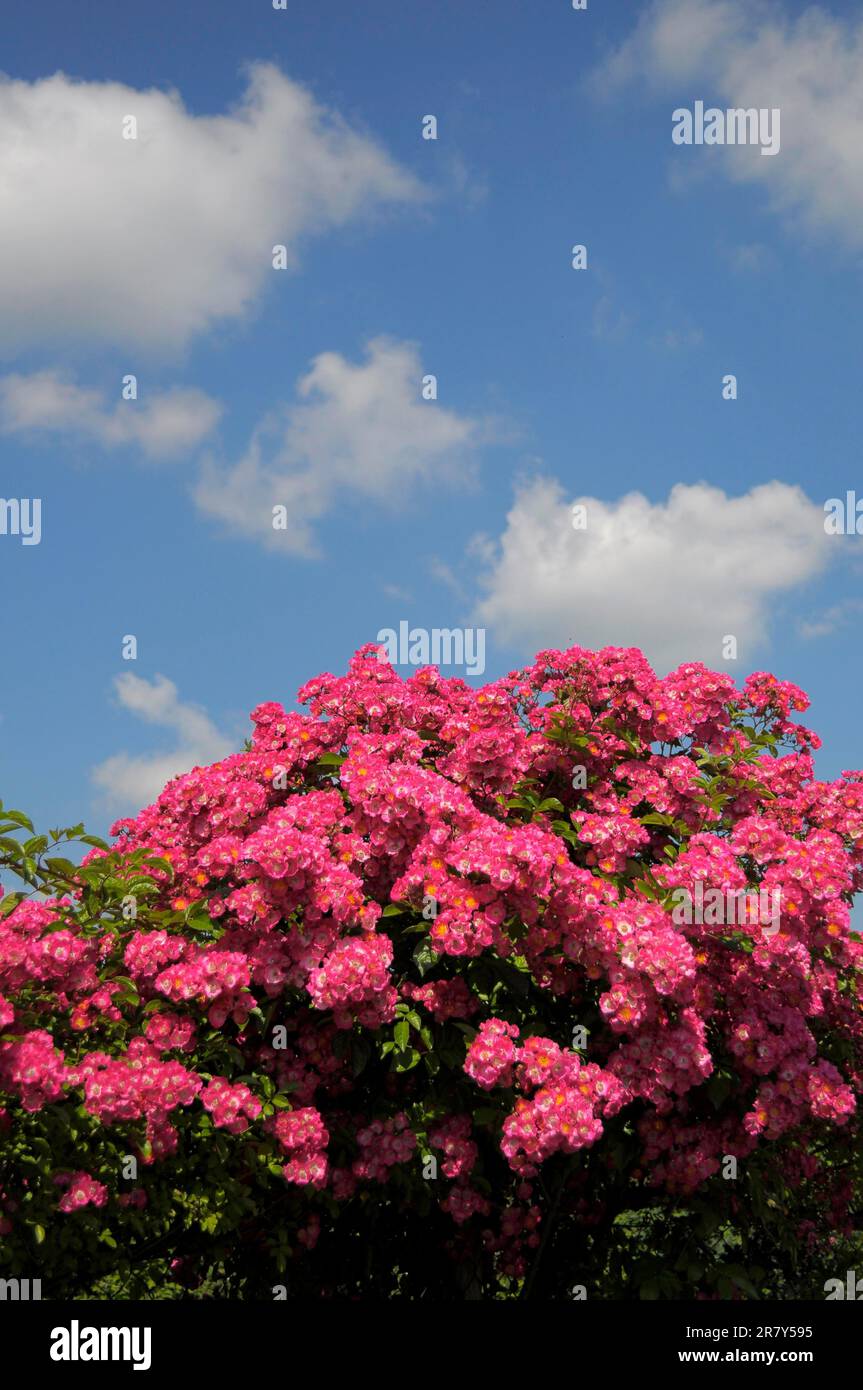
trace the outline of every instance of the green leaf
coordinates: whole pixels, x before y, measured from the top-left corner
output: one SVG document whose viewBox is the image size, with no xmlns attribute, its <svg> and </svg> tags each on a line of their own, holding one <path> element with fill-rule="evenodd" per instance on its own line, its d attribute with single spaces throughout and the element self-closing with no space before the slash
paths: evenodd
<svg viewBox="0 0 863 1390">
<path fill-rule="evenodd" d="M 49 842 L 47 837 L 42 835 L 35 835 L 25 841 L 22 846 L 23 852 L 27 855 L 40 855 L 48 846 Z"/>
<path fill-rule="evenodd" d="M 196 932 L 203 932 L 219 936 L 224 934 L 224 928 L 215 923 L 208 917 L 197 916 L 186 921 L 185 925 L 187 929 Z"/>
<path fill-rule="evenodd" d="M 706 1090 L 711 1102 L 716 1110 L 720 1109 L 723 1103 L 732 1090 L 732 1083 L 730 1078 L 720 1074 L 715 1074 L 707 1084 Z"/>
<path fill-rule="evenodd" d="M 170 861 L 160 856 L 154 856 L 145 861 L 147 867 L 164 872 L 168 875 L 169 879 L 173 879 L 174 875 L 174 868 Z"/>
<path fill-rule="evenodd" d="M 456 1020 L 453 1025 L 471 1041 L 477 1036 L 477 1030 L 470 1025 Z"/>
<path fill-rule="evenodd" d="M 439 957 L 432 949 L 428 941 L 423 941 L 417 946 L 412 954 L 412 958 L 417 968 L 421 978 L 438 962 Z"/>
<path fill-rule="evenodd" d="M 358 1077 L 365 1068 L 371 1056 L 372 1050 L 372 1044 L 367 1038 L 358 1035 L 352 1039 L 351 1050 L 351 1057 L 352 1073 L 354 1078 Z"/>
<path fill-rule="evenodd" d="M 78 872 L 78 866 L 66 858 L 60 857 L 47 857 L 44 861 L 45 867 L 52 871 L 63 875 L 72 878 L 76 876 Z"/>
</svg>

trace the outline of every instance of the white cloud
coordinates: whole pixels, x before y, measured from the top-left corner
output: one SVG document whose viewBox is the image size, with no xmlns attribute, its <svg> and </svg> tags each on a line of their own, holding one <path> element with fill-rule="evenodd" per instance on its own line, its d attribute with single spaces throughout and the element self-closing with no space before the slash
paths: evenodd
<svg viewBox="0 0 863 1390">
<path fill-rule="evenodd" d="M 436 555 L 429 560 L 428 571 L 432 578 L 445 587 L 455 596 L 460 599 L 464 597 L 464 588 L 451 566 Z"/>
<path fill-rule="evenodd" d="M 422 365 L 415 345 L 378 338 L 368 345 L 365 361 L 356 366 L 334 351 L 320 354 L 297 386 L 298 401 L 262 423 L 241 460 L 226 470 L 209 461 L 195 493 L 200 509 L 237 531 L 273 547 L 306 556 L 317 554 L 314 525 L 338 500 L 364 498 L 388 507 L 433 478 L 435 483 L 468 481 L 474 472 L 473 449 L 489 429 L 484 422 L 455 413 L 438 402 L 426 401 L 421 397 Z M 287 508 L 287 529 L 273 529 L 273 506 Z"/>
<path fill-rule="evenodd" d="M 401 602 L 409 603 L 413 601 L 413 594 L 408 590 L 401 586 L 388 583 L 382 584 L 382 592 L 389 598 Z"/>
<path fill-rule="evenodd" d="M 500 641 L 529 655 L 545 646 L 640 646 L 660 671 L 686 660 L 701 660 L 715 668 L 722 662 L 722 638 L 734 634 L 744 663 L 767 636 L 770 598 L 805 582 L 828 563 L 831 539 L 825 535 L 823 508 L 811 502 L 799 488 L 772 481 L 736 498 L 705 484 L 676 484 L 666 501 L 653 504 L 640 493 L 629 493 L 613 503 L 580 496 L 568 502 L 558 482 L 540 477 L 521 487 L 497 545 L 481 537 L 473 548 L 484 571 L 480 580 L 485 593 L 476 613 Z M 576 501 L 587 507 L 587 529 L 574 530 L 572 507 Z"/>
<path fill-rule="evenodd" d="M 592 334 L 598 339 L 610 342 L 621 342 L 628 334 L 634 322 L 632 315 L 620 307 L 611 294 L 603 292 L 595 303 L 592 316 Z"/>
<path fill-rule="evenodd" d="M 772 267 L 773 263 L 773 257 L 771 251 L 762 243 L 755 242 L 729 246 L 720 246 L 720 250 L 736 273 L 757 273 Z"/>
<path fill-rule="evenodd" d="M 671 109 L 700 98 L 711 104 L 781 109 L 781 149 L 774 158 L 763 158 L 756 147 L 699 148 L 700 161 L 737 179 L 763 180 L 775 208 L 798 213 L 810 228 L 834 233 L 854 247 L 863 244 L 863 16 L 835 16 L 816 4 L 795 17 L 769 0 L 653 0 L 643 11 L 631 35 L 594 75 L 594 88 L 607 96 L 635 78 L 643 78 L 669 98 L 668 143 L 671 154 Z"/>
<path fill-rule="evenodd" d="M 143 721 L 169 730 L 173 733 L 175 746 L 170 750 L 135 756 L 124 753 L 113 755 L 92 770 L 92 780 L 102 791 L 106 804 L 116 810 L 135 811 L 152 802 L 170 779 L 199 765 L 206 765 L 236 751 L 229 739 L 220 732 L 203 709 L 180 701 L 176 684 L 159 674 L 152 682 L 128 672 L 114 679 L 115 693 L 124 708 Z"/>
<path fill-rule="evenodd" d="M 687 327 L 673 328 L 669 327 L 649 340 L 654 348 L 664 349 L 670 352 L 674 352 L 684 349 L 689 349 L 703 345 L 703 332 L 699 327 Z"/>
<path fill-rule="evenodd" d="M 272 270 L 272 246 L 283 243 L 295 264 L 298 241 L 307 233 L 339 225 L 384 203 L 414 202 L 423 196 L 417 180 L 396 165 L 376 142 L 315 102 L 309 92 L 270 64 L 254 64 L 241 102 L 227 115 L 192 115 L 176 91 L 138 90 L 119 83 L 75 81 L 61 73 L 32 83 L 0 77 L 0 186 L 3 208 L 3 256 L 0 262 L 0 351 L 75 337 L 174 350 L 217 321 L 238 317 L 252 305 Z M 137 120 L 137 139 L 123 139 L 123 120 L 130 115 Z"/>
<path fill-rule="evenodd" d="M 593 78 L 595 89 L 603 91 L 613 90 L 639 77 L 647 77 L 657 83 L 686 82 L 694 71 L 702 70 L 719 50 L 739 42 L 744 24 L 743 6 L 736 0 L 651 0 L 640 11 L 637 23 L 631 35 L 606 59 Z M 757 8 L 762 0 L 751 0 L 750 9 Z"/>
<path fill-rule="evenodd" d="M 863 608 L 863 600 L 849 599 L 829 607 L 813 619 L 807 620 L 801 619 L 798 624 L 798 630 L 803 638 L 809 640 L 831 635 L 836 631 L 847 626 L 849 622 L 856 620 Z"/>
<path fill-rule="evenodd" d="M 0 378 L 0 432 L 7 434 L 20 433 L 30 436 L 43 432 L 77 436 L 109 449 L 127 445 L 139 446 L 149 458 L 166 458 L 194 448 L 213 430 L 222 413 L 220 404 L 196 388 L 177 388 L 164 392 L 144 393 L 143 398 L 132 402 L 119 399 L 111 410 L 100 392 L 78 386 L 63 373 L 48 370 L 25 375 L 14 373 Z"/>
</svg>

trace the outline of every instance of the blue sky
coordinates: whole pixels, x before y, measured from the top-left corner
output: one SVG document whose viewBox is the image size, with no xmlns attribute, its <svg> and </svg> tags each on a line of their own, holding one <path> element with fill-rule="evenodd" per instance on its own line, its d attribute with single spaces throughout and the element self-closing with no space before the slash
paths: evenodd
<svg viewBox="0 0 863 1390">
<path fill-rule="evenodd" d="M 860 456 L 859 302 L 863 216 L 863 29 L 859 5 L 727 0 L 593 1 L 580 13 L 565 0 L 376 0 L 369 5 L 291 0 L 283 13 L 260 0 L 72 6 L 7 2 L 0 93 L 0 264 L 0 494 L 42 500 L 41 543 L 0 534 L 0 573 L 7 615 L 0 691 L 0 795 L 47 826 L 84 819 L 98 833 L 168 774 L 242 744 L 249 710 L 265 699 L 292 703 L 298 686 L 322 670 L 342 671 L 354 648 L 404 619 L 419 627 L 485 626 L 487 680 L 552 645 L 638 642 L 661 669 L 690 658 L 724 669 L 722 637 L 738 636 L 737 677 L 765 667 L 805 687 L 814 702 L 808 720 L 825 738 L 820 775 L 863 765 L 859 704 L 861 572 L 855 537 L 824 536 L 823 502 L 863 486 Z M 671 112 L 696 102 L 782 109 L 782 150 L 673 146 Z M 588 498 L 588 531 L 574 533 L 568 515 L 576 500 Z M 269 506 L 288 505 L 288 532 L 272 532 Z M 421 400 L 423 374 L 437 375 L 438 400 Z M 588 269 L 571 269 L 573 244 L 588 246 Z M 138 400 L 121 401 L 122 377 L 137 376 Z M 271 268 L 275 243 L 287 245 L 290 269 Z M 722 400 L 725 374 L 737 375 L 738 399 Z M 137 637 L 137 660 L 121 659 L 124 635 Z M 138 119 L 137 141 L 120 137 L 125 115 Z M 425 115 L 437 116 L 437 140 L 421 138 Z"/>
</svg>

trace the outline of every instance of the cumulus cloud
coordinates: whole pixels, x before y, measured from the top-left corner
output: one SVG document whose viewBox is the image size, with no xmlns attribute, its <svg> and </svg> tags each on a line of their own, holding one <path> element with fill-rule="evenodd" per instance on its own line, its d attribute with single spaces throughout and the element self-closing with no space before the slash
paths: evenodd
<svg viewBox="0 0 863 1390">
<path fill-rule="evenodd" d="M 297 386 L 297 401 L 261 423 L 241 460 L 226 469 L 211 461 L 205 465 L 195 496 L 201 509 L 237 532 L 305 557 L 318 554 L 314 526 L 338 499 L 366 499 L 387 507 L 428 481 L 456 483 L 470 478 L 474 469 L 474 447 L 491 432 L 487 423 L 457 413 L 421 396 L 422 369 L 416 345 L 379 338 L 368 344 L 365 361 L 355 365 L 335 351 L 319 354 Z M 287 529 L 273 529 L 273 507 L 286 507 Z"/>
<path fill-rule="evenodd" d="M 101 791 L 106 804 L 116 811 L 135 812 L 155 799 L 168 780 L 197 766 L 206 765 L 235 751 L 229 739 L 220 732 L 203 709 L 181 701 L 175 683 L 158 674 L 152 682 L 128 672 L 115 678 L 114 689 L 122 707 L 144 722 L 169 730 L 173 735 L 173 749 L 135 756 L 124 752 L 111 756 L 92 770 L 92 780 Z"/>
<path fill-rule="evenodd" d="M 639 78 L 669 98 L 673 107 L 690 106 L 693 99 L 736 107 L 781 109 L 781 149 L 775 158 L 764 158 L 752 147 L 702 148 L 697 155 L 734 178 L 763 181 L 775 208 L 797 213 L 810 228 L 835 234 L 855 248 L 863 242 L 863 15 L 836 16 L 815 4 L 796 16 L 769 0 L 654 0 L 642 9 L 633 32 L 594 75 L 594 87 L 606 95 Z"/>
<path fill-rule="evenodd" d="M 220 404 L 196 388 L 176 388 L 163 392 L 148 393 L 139 401 L 118 401 L 110 409 L 102 392 L 79 386 L 64 373 L 48 370 L 25 375 L 13 373 L 0 378 L 0 433 L 33 436 L 43 433 L 60 433 L 96 443 L 107 449 L 133 445 L 153 459 L 169 458 L 195 448 L 213 430 L 222 413 Z"/>
<path fill-rule="evenodd" d="M 529 655 L 542 646 L 640 646 L 659 670 L 667 671 L 683 660 L 702 660 L 716 669 L 722 659 L 722 639 L 735 635 L 744 662 L 767 637 L 770 599 L 803 583 L 822 569 L 830 557 L 831 539 L 825 534 L 823 508 L 810 501 L 799 488 L 773 481 L 736 498 L 706 484 L 677 484 L 664 502 L 653 503 L 635 491 L 611 503 L 583 496 L 569 501 L 557 481 L 539 477 L 524 485 L 518 493 L 499 542 L 480 537 L 476 545 L 484 594 L 476 613 L 500 641 Z M 575 503 L 586 507 L 587 529 L 573 529 Z"/>
<path fill-rule="evenodd" d="M 78 337 L 175 350 L 217 321 L 235 318 L 248 309 L 272 274 L 272 246 L 284 244 L 293 265 L 302 235 L 336 225 L 386 204 L 413 202 L 423 196 L 418 182 L 394 162 L 377 142 L 316 103 L 308 91 L 268 63 L 251 65 L 243 98 L 227 115 L 192 115 L 176 91 L 140 90 L 114 82 L 76 81 L 60 73 L 34 83 L 0 77 L 0 186 L 3 192 L 3 256 L 0 262 L 0 350 Z M 123 139 L 125 118 L 137 121 L 137 139 Z"/>
</svg>

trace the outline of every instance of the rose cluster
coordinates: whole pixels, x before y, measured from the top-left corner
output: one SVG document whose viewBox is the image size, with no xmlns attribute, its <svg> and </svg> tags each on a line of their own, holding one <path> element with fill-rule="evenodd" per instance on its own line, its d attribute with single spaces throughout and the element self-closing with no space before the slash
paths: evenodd
<svg viewBox="0 0 863 1390">
<path fill-rule="evenodd" d="M 732 679 L 692 662 L 660 679 L 636 649 L 543 651 L 532 665 L 477 690 L 426 667 L 403 681 L 372 646 L 357 652 L 345 676 L 321 675 L 299 692 L 308 714 L 267 702 L 255 709 L 249 749 L 171 780 L 154 804 L 114 827 L 114 847 L 93 849 L 63 891 L 43 899 L 9 899 L 0 916 L 0 1096 L 6 1128 L 76 1107 L 146 1165 L 132 1199 L 93 1138 L 93 1164 L 48 1174 L 57 1210 L 70 1219 L 94 1206 L 139 1220 L 166 1159 L 179 1163 L 216 1133 L 220 1160 L 281 1186 L 296 1253 L 320 1249 L 330 1223 L 383 1186 L 408 1205 L 428 1200 L 449 1219 L 455 1258 L 474 1239 L 511 1276 L 523 1273 L 543 1218 L 542 1172 L 553 1163 L 577 1213 L 594 1157 L 627 1150 L 634 1182 L 686 1196 L 714 1180 L 724 1156 L 779 1165 L 800 1182 L 818 1179 L 798 1162 L 822 1149 L 828 1135 L 855 1130 L 863 1080 L 862 945 L 851 927 L 851 898 L 863 885 L 863 773 L 820 782 L 813 771 L 818 738 L 793 718 L 808 702 L 795 686 L 758 672 L 737 689 Z M 755 922 L 679 923 L 671 912 L 674 891 L 779 889 L 780 929 L 767 933 Z M 0 1198 L 0 1253 L 34 1187 Z M 432 1182 L 422 1174 L 425 1154 L 438 1154 L 441 1176 Z M 842 1228 L 848 1210 L 832 1198 L 825 1218 Z M 115 892 L 115 908 L 93 909 L 98 893 Z M 137 904 L 131 918 L 118 909 L 120 890 Z"/>
</svg>

